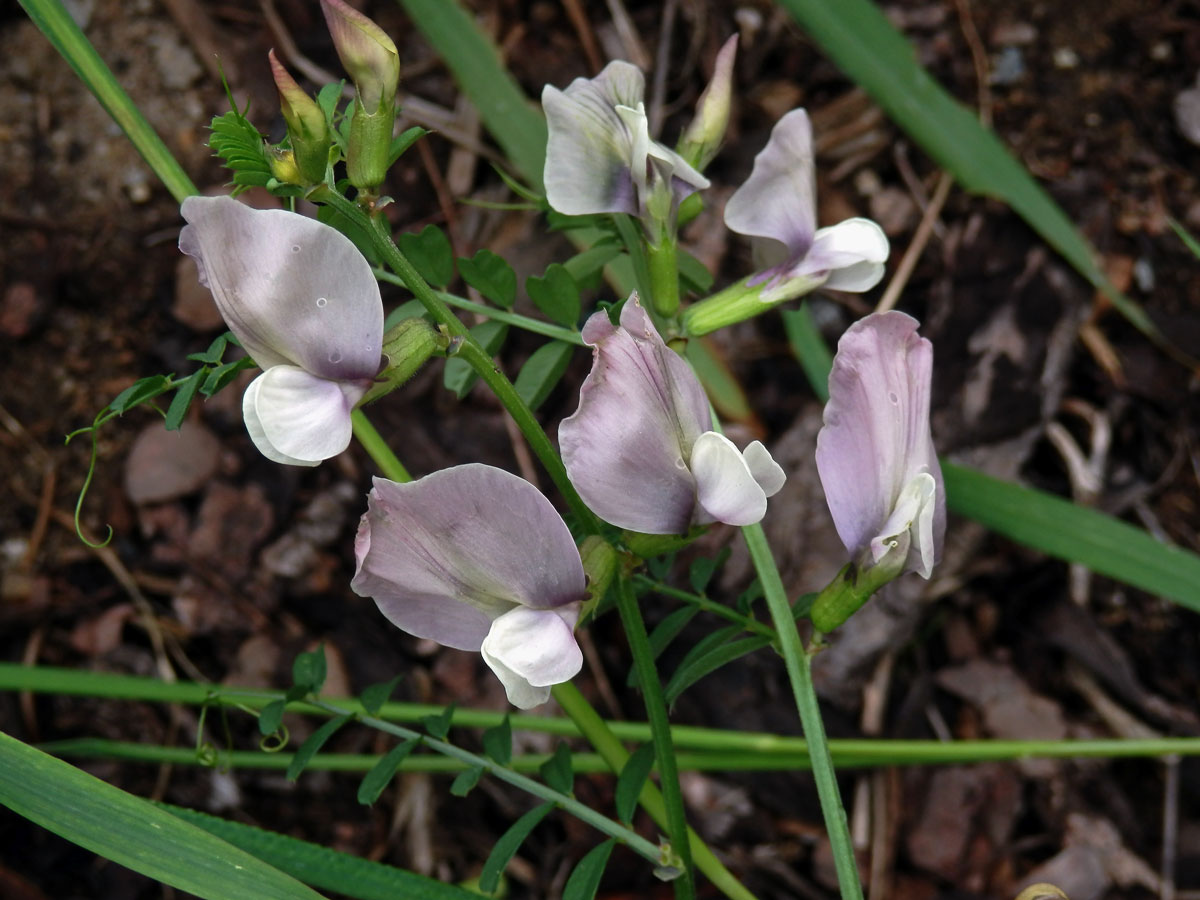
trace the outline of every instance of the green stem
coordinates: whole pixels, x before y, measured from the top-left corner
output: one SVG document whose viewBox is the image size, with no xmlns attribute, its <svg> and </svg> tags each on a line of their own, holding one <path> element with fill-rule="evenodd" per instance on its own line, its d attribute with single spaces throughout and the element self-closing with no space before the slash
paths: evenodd
<svg viewBox="0 0 1200 900">
<path fill-rule="evenodd" d="M 742 533 L 760 581 L 778 636 L 779 645 L 792 686 L 794 697 L 809 751 L 813 773 L 832 850 L 840 889 L 843 900 L 862 900 L 862 890 L 850 835 L 811 674 L 811 658 L 804 650 L 784 587 L 761 525 L 743 526 Z"/>
<path fill-rule="evenodd" d="M 364 449 L 376 464 L 385 477 L 394 481 L 404 483 L 411 481 L 412 477 L 372 424 L 362 409 L 354 409 L 351 416 L 354 435 Z"/>
<path fill-rule="evenodd" d="M 703 610 L 723 618 L 739 626 L 748 631 L 773 640 L 775 636 L 774 630 L 768 626 L 749 617 L 741 614 L 727 606 L 701 595 L 674 588 L 643 575 L 635 575 L 633 579 L 638 586 L 647 588 L 662 596 L 693 605 Z"/>
<path fill-rule="evenodd" d="M 1200 756 L 1200 738 L 1154 738 L 1150 739 L 1032 740 L 983 740 L 957 741 L 869 739 L 831 739 L 827 743 L 839 766 L 857 767 L 969 763 L 1029 758 L 1082 759 L 1144 758 L 1167 755 Z M 20 691 L 147 702 L 198 705 L 209 703 L 258 710 L 279 696 L 277 692 L 183 682 L 169 683 L 147 677 L 0 662 L 0 691 Z M 727 752 L 746 758 L 758 756 L 799 760 L 807 757 L 807 742 L 799 737 L 678 725 L 672 727 L 673 741 L 678 748 Z M 571 718 L 522 715 L 509 716 L 513 730 L 586 738 L 600 751 L 594 731 L 581 725 L 582 709 L 591 709 L 582 695 L 573 707 L 568 696 L 578 691 L 570 684 L 556 687 L 554 696 Z M 627 755 L 619 741 L 648 743 L 651 731 L 645 722 L 604 721 L 592 710 L 596 728 L 610 735 L 617 751 L 623 754 L 614 765 L 618 772 Z M 418 722 L 445 709 L 438 705 L 389 702 L 376 715 L 388 721 Z M 501 724 L 505 712 L 456 708 L 451 719 L 452 727 L 487 728 Z M 329 698 L 343 707 L 361 712 L 361 704 L 352 698 Z M 290 704 L 289 712 L 313 712 L 298 704 Z M 705 759 L 717 758 L 715 753 L 707 753 Z"/>
<path fill-rule="evenodd" d="M 602 833 L 622 843 L 657 866 L 661 855 L 656 845 L 570 796 L 556 791 L 548 786 L 489 759 L 446 742 L 371 716 L 357 715 L 358 722 L 405 740 L 418 740 L 430 750 L 456 760 L 468 767 L 477 767 L 527 793 L 553 803 Z M 353 711 L 319 699 L 310 699 L 305 703 L 334 715 L 354 715 Z"/>
<path fill-rule="evenodd" d="M 651 294 L 650 302 L 656 313 L 664 319 L 670 319 L 677 313 L 680 301 L 679 290 L 679 276 L 676 241 L 673 235 L 663 237 L 657 244 L 649 243 L 646 248 Z"/>
<path fill-rule="evenodd" d="M 581 334 L 578 330 L 564 327 L 488 305 L 476 302 L 442 291 L 436 291 L 436 295 L 448 305 L 481 315 L 487 318 L 517 327 L 527 331 L 580 346 L 585 346 Z M 399 276 L 377 267 L 372 270 L 378 280 L 404 287 L 408 287 Z"/>
<path fill-rule="evenodd" d="M 656 671 L 653 653 L 630 580 L 625 573 L 620 573 L 616 581 L 617 604 L 624 631 L 629 642 L 645 705 L 660 776 L 661 787 L 666 807 L 667 829 L 673 850 L 678 854 L 682 864 L 683 876 L 675 883 L 677 899 L 694 897 L 691 853 L 687 833 L 687 825 L 670 727 L 661 682 Z"/>
<path fill-rule="evenodd" d="M 555 699 L 567 714 L 578 730 L 598 752 L 613 773 L 621 772 L 630 756 L 609 724 L 601 717 L 573 683 L 567 682 L 555 686 L 552 690 Z M 731 900 L 756 900 L 755 896 L 729 871 L 694 830 L 688 827 L 688 843 L 696 867 Z M 639 797 L 640 805 L 660 827 L 667 828 L 667 810 L 662 794 L 652 782 L 647 781 Z"/>
<path fill-rule="evenodd" d="M 385 221 L 379 216 L 368 216 L 358 205 L 335 192 L 327 189 L 320 189 L 309 199 L 330 205 L 371 235 L 375 248 L 436 322 L 446 328 L 447 333 L 461 342 L 457 352 L 490 388 L 511 416 L 585 531 L 597 534 L 600 530 L 600 522 L 582 500 L 571 483 L 556 450 L 532 412 L 516 391 L 512 383 L 495 364 L 490 356 L 448 306 L 415 269 L 392 240 Z"/>
</svg>

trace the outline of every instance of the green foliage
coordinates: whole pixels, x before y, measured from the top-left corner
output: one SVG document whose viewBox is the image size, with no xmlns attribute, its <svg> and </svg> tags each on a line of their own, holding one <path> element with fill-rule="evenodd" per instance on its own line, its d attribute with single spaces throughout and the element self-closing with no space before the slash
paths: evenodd
<svg viewBox="0 0 1200 900">
<path fill-rule="evenodd" d="M 486 755 L 501 765 L 508 766 L 512 759 L 512 732 L 510 718 L 507 714 L 499 724 L 485 730 L 482 736 L 483 749 Z"/>
<path fill-rule="evenodd" d="M 556 745 L 553 754 L 539 767 L 539 771 L 546 784 L 560 793 L 569 795 L 573 794 L 574 775 L 573 771 L 572 754 L 564 742 L 560 740 Z"/>
<path fill-rule="evenodd" d="M 699 557 L 694 560 L 689 569 L 689 580 L 693 589 L 697 594 L 704 595 L 707 587 L 713 576 L 725 563 L 731 554 L 730 548 L 724 547 L 715 558 Z"/>
<path fill-rule="evenodd" d="M 412 126 L 393 138 L 389 149 L 388 160 L 389 168 L 397 162 L 401 156 L 419 140 L 429 134 L 429 131 L 419 126 Z"/>
<path fill-rule="evenodd" d="M 551 320 L 567 327 L 575 327 L 581 314 L 581 304 L 578 285 L 567 268 L 560 263 L 552 263 L 542 277 L 530 276 L 525 283 L 526 292 L 537 307 Z"/>
<path fill-rule="evenodd" d="M 610 839 L 593 848 L 577 864 L 568 879 L 562 895 L 562 900 L 594 900 L 600 885 L 602 877 L 615 844 L 614 840 Z"/>
<path fill-rule="evenodd" d="M 714 282 L 714 277 L 705 265 L 693 255 L 682 248 L 678 248 L 678 261 L 679 275 L 683 288 L 701 295 L 709 293 L 712 289 Z"/>
<path fill-rule="evenodd" d="M 161 808 L 181 819 L 244 850 L 249 854 L 310 885 L 358 900 L 478 900 L 478 896 L 455 886 L 387 865 L 371 861 L 302 840 L 192 810 L 160 804 Z M 260 895 L 243 893 L 242 897 L 258 900 Z"/>
<path fill-rule="evenodd" d="M 371 685 L 363 691 L 360 698 L 363 706 L 367 713 L 371 715 L 376 715 L 388 700 L 403 677 L 403 675 L 398 675 L 387 682 Z"/>
<path fill-rule="evenodd" d="M 320 895 L 250 854 L 138 798 L 0 732 L 0 804 L 73 843 L 142 874 L 192 894 L 213 900 L 238 900 L 252 896 L 256 900 L 318 900 Z"/>
<path fill-rule="evenodd" d="M 428 283 L 445 289 L 454 276 L 454 258 L 451 244 L 443 230 L 431 223 L 416 234 L 409 233 L 401 234 L 397 240 L 399 248 L 416 270 Z"/>
<path fill-rule="evenodd" d="M 324 723 L 309 736 L 299 747 L 287 769 L 286 776 L 289 781 L 296 780 L 312 758 L 339 729 L 354 717 L 350 714 L 346 714 L 331 719 Z"/>
<path fill-rule="evenodd" d="M 439 740 L 445 740 L 448 734 L 456 705 L 452 703 L 444 708 L 439 714 L 422 717 L 421 721 L 428 733 Z"/>
<path fill-rule="evenodd" d="M 260 733 L 264 736 L 269 736 L 279 731 L 286 706 L 286 701 L 281 699 L 269 703 L 260 710 L 258 717 L 258 725 Z"/>
<path fill-rule="evenodd" d="M 478 766 L 473 766 L 459 773 L 453 781 L 450 788 L 450 792 L 453 796 L 462 797 L 466 797 L 474 788 L 478 783 L 484 771 L 482 767 Z"/>
<path fill-rule="evenodd" d="M 374 803 L 419 742 L 418 739 L 412 738 L 401 742 L 386 753 L 367 773 L 360 784 L 357 793 L 358 802 L 365 805 L 370 805 Z"/>
<path fill-rule="evenodd" d="M 566 372 L 575 345 L 560 341 L 551 341 L 536 350 L 523 365 L 514 382 L 514 386 L 518 394 L 532 410 L 537 410 L 547 398 Z"/>
<path fill-rule="evenodd" d="M 327 675 L 327 668 L 323 644 L 319 644 L 315 650 L 299 654 L 294 661 L 292 672 L 294 686 L 299 689 L 303 689 L 305 693 L 319 693 Z"/>
<path fill-rule="evenodd" d="M 653 767 L 655 760 L 654 746 L 648 743 L 642 745 L 632 753 L 619 774 L 615 790 L 614 801 L 618 820 L 625 823 L 630 823 L 637 806 L 638 799 Z"/>
<path fill-rule="evenodd" d="M 459 258 L 459 272 L 466 283 L 476 289 L 486 298 L 504 309 L 511 309 L 514 303 L 516 294 L 516 274 L 507 261 L 490 250 L 481 248 L 472 258 Z"/>
<path fill-rule="evenodd" d="M 447 360 L 443 376 L 443 383 L 446 388 L 454 393 L 458 399 L 463 400 L 480 377 L 465 360 L 452 357 Z M 507 335 L 509 326 L 498 321 L 491 320 L 480 323 L 469 330 L 490 356 L 498 353 Z"/>
<path fill-rule="evenodd" d="M 234 196 L 253 186 L 267 187 L 274 179 L 265 150 L 264 137 L 242 112 L 235 108 L 211 120 L 209 146 L 233 174 Z"/>
<path fill-rule="evenodd" d="M 528 811 L 515 821 L 496 843 L 484 864 L 479 879 L 479 887 L 486 895 L 494 892 L 504 869 L 532 830 L 554 807 L 554 803 L 546 802 Z"/>
<path fill-rule="evenodd" d="M 732 625 L 713 632 L 702 639 L 692 648 L 678 666 L 664 689 L 664 696 L 668 704 L 673 704 L 680 694 L 697 681 L 728 663 L 770 644 L 771 639 L 761 635 L 738 637 L 743 631 L 740 626 Z"/>
</svg>

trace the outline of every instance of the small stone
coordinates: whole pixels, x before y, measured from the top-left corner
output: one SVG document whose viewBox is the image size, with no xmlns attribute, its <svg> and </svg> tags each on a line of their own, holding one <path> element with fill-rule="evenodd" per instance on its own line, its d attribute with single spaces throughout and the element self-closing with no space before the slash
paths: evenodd
<svg viewBox="0 0 1200 900">
<path fill-rule="evenodd" d="M 1192 143 L 1200 145 L 1200 77 L 1195 85 L 1180 92 L 1175 98 L 1173 108 L 1177 126 L 1182 135 Z"/>
<path fill-rule="evenodd" d="M 0 334 L 13 338 L 23 338 L 30 334 L 41 317 L 45 307 L 39 300 L 39 295 L 32 283 L 18 280 L 7 287 L 0 302 Z"/>
<path fill-rule="evenodd" d="M 999 46 L 1027 46 L 1033 44 L 1039 35 L 1036 27 L 1029 23 L 1023 22 L 1011 22 L 998 24 L 992 31 L 991 39 L 993 44 Z"/>
<path fill-rule="evenodd" d="M 131 501 L 137 504 L 158 503 L 184 496 L 197 490 L 209 480 L 216 470 L 220 449 L 219 440 L 206 428 L 197 422 L 186 422 L 179 431 L 168 431 L 159 423 L 150 424 L 137 437 L 126 461 L 125 472 L 125 490 Z"/>
<path fill-rule="evenodd" d="M 1080 59 L 1077 52 L 1069 47 L 1058 47 L 1053 52 L 1053 60 L 1056 67 L 1060 69 L 1075 69 L 1080 63 Z"/>
</svg>

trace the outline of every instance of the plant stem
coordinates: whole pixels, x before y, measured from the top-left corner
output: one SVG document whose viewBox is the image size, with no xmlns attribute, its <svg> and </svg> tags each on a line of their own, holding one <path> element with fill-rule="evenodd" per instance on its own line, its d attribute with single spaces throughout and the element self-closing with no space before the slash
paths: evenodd
<svg viewBox="0 0 1200 900">
<path fill-rule="evenodd" d="M 368 216 L 356 203 L 325 187 L 311 197 L 314 202 L 326 203 L 368 232 L 378 252 L 437 323 L 444 326 L 451 337 L 460 340 L 457 355 L 465 360 L 493 392 L 511 416 L 585 531 L 598 534 L 600 528 L 599 520 L 583 502 L 575 490 L 553 445 L 532 412 L 516 391 L 512 383 L 495 364 L 491 357 L 452 311 L 409 262 L 393 241 L 382 218 Z"/>
<path fill-rule="evenodd" d="M 677 244 L 674 235 L 664 235 L 657 244 L 651 243 L 646 244 L 647 261 L 651 295 L 650 302 L 656 313 L 664 319 L 669 319 L 677 313 L 680 301 L 679 288 L 679 274 L 677 254 Z"/>
<path fill-rule="evenodd" d="M 683 876 L 675 883 L 676 897 L 683 900 L 694 896 L 693 870 L 686 820 L 667 711 L 646 630 L 629 577 L 623 572 L 618 575 L 615 586 L 618 608 L 623 627 L 629 642 L 645 705 L 660 776 L 661 788 L 666 807 L 667 828 L 673 851 L 678 854 L 682 864 Z"/>
<path fill-rule="evenodd" d="M 812 769 L 832 850 L 840 889 L 843 900 L 862 900 L 863 895 L 844 808 L 842 803 L 811 674 L 811 658 L 804 650 L 784 587 L 760 524 L 742 527 L 742 533 L 760 581 L 778 636 L 779 645 L 793 690 L 794 697 L 809 751 Z"/>
<path fill-rule="evenodd" d="M 572 682 L 565 682 L 552 688 L 554 698 L 568 715 L 578 730 L 591 744 L 605 761 L 609 770 L 616 774 L 623 769 L 630 756 L 614 732 Z M 687 831 L 690 850 L 696 867 L 731 900 L 756 900 L 755 896 L 729 871 L 694 830 L 688 827 Z M 647 781 L 639 797 L 640 805 L 660 827 L 667 828 L 667 812 L 662 794 L 652 782 Z"/>
<path fill-rule="evenodd" d="M 740 626 L 746 630 L 764 637 L 774 639 L 775 633 L 772 628 L 750 617 L 744 616 L 727 606 L 704 596 L 674 588 L 643 575 L 635 575 L 634 580 L 638 585 L 649 589 L 663 596 L 696 606 L 702 610 L 718 616 Z"/>
<path fill-rule="evenodd" d="M 660 852 L 657 846 L 624 826 L 604 816 L 572 797 L 554 790 L 547 785 L 521 774 L 486 757 L 468 751 L 446 742 L 371 716 L 356 715 L 357 720 L 365 725 L 406 740 L 414 739 L 435 752 L 459 761 L 468 767 L 477 767 L 531 795 L 554 803 L 569 813 L 607 836 L 627 845 L 631 849 L 657 866 L 660 860 Z M 355 715 L 354 710 L 348 710 L 322 700 L 311 698 L 305 703 L 334 715 Z"/>
<path fill-rule="evenodd" d="M 411 481 L 412 477 L 372 424 L 362 409 L 354 409 L 351 416 L 354 435 L 364 449 L 376 464 L 385 477 L 394 481 L 404 483 Z"/>
</svg>

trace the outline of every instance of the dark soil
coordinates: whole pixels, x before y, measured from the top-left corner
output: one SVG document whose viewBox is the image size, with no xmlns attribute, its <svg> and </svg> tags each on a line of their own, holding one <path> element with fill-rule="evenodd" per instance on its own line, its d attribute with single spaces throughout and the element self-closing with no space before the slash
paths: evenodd
<svg viewBox="0 0 1200 900">
<path fill-rule="evenodd" d="M 404 672 L 399 698 L 505 709 L 502 691 L 476 656 L 434 647 L 398 632 L 349 589 L 353 536 L 373 466 L 357 447 L 312 471 L 267 463 L 244 435 L 236 386 L 199 408 L 178 441 L 145 409 L 113 422 L 99 434 L 97 475 L 81 515 L 87 534 L 115 533 L 108 551 L 94 553 L 75 536 L 71 514 L 89 463 L 87 438 L 62 442 L 139 375 L 190 370 L 186 359 L 224 330 L 177 253 L 178 206 L 15 4 L 0 5 L 0 491 L 0 660 L 284 688 L 295 654 L 325 642 L 333 693 L 350 694 Z M 1003 205 L 953 189 L 900 301 L 937 347 L 934 438 L 950 457 L 1096 506 L 1192 550 L 1200 550 L 1200 412 L 1196 376 L 1125 322 Z M 1200 633 L 1193 613 L 953 520 L 945 562 L 931 583 L 904 584 L 860 613 L 819 663 L 834 736 L 1034 738 L 1199 733 Z M 1200 67 L 1200 8 L 1193 2 L 1082 4 L 931 0 L 888 7 L 927 67 L 962 101 L 978 109 L 1092 240 L 1109 272 L 1185 352 L 1200 357 L 1200 281 L 1197 263 L 1167 226 L 1168 215 L 1200 231 L 1196 147 L 1173 110 Z M 1200 891 L 1200 772 L 1192 761 L 1091 760 L 843 773 L 842 788 L 875 898 L 1010 897 L 1032 876 L 1061 884 L 1073 900 Z M 770 3 L 688 0 L 675 8 L 662 132 L 670 141 L 686 121 L 722 38 L 741 29 L 737 104 L 724 152 L 711 169 L 715 210 L 745 175 L 776 118 L 799 104 L 812 113 L 819 143 L 821 223 L 867 214 L 884 224 L 894 245 L 889 277 L 910 244 L 939 174 L 932 164 Z M 463 800 L 449 795 L 449 777 L 406 774 L 370 809 L 355 803 L 356 777 L 307 772 L 293 785 L 276 773 L 84 762 L 84 768 L 123 788 L 456 881 L 475 877 L 495 840 L 531 801 L 488 781 Z M 228 108 L 211 62 L 216 49 L 236 97 L 262 130 L 282 134 L 265 52 L 287 42 L 257 2 L 220 3 L 76 0 L 89 37 L 201 188 L 219 190 L 225 178 L 204 145 L 208 120 Z M 491 146 L 448 75 L 397 4 L 360 3 L 398 42 L 410 96 L 441 108 L 450 122 L 403 158 L 386 185 L 398 230 L 444 225 L 461 256 L 487 246 L 511 259 L 523 279 L 570 252 L 530 214 L 486 211 L 458 200 L 508 198 L 484 155 Z M 767 441 L 792 478 L 765 521 L 792 595 L 820 587 L 842 561 L 811 464 L 820 411 L 772 315 L 722 333 L 715 344 L 745 388 L 755 416 L 735 427 Z M 692 821 L 760 898 L 835 896 L 832 865 L 811 778 L 800 773 L 686 775 Z M 380 406 L 373 418 L 414 475 L 468 460 L 490 462 L 538 479 L 493 400 L 480 389 L 460 403 L 442 387 L 438 363 Z M 472 0 L 530 96 L 632 51 L 613 24 L 610 3 Z M 149 899 L 168 891 L 0 811 L 0 897 Z M 135 703 L 0 694 L 2 730 L 31 742 L 86 736 L 193 746 L 197 713 Z M 693 686 L 676 704 L 675 722 L 795 734 L 799 731 L 782 667 L 764 650 Z M 508 871 L 511 898 L 557 897 L 570 866 L 597 841 L 588 829 L 559 814 L 536 830 Z M 591 629 L 595 653 L 579 683 L 606 716 L 643 719 L 619 625 L 608 617 Z M 749 251 L 708 212 L 687 231 L 688 246 L 727 283 L 748 271 Z M 336 77 L 341 73 L 315 2 L 276 0 L 274 8 L 301 54 Z M 615 854 L 600 897 L 671 896 L 632 855 Z M 701 548 L 734 550 L 712 593 L 727 601 L 744 589 L 751 571 L 733 532 L 715 530 Z M 812 308 L 830 340 L 878 300 L 873 294 L 816 298 Z M 651 70 L 666 4 L 625 0 Z M 549 427 L 573 410 L 588 360 L 582 352 L 542 412 Z M 379 753 L 389 744 L 358 727 L 339 734 L 330 750 Z M 579 798 L 611 812 L 613 779 L 586 775 L 576 784 Z M 1089 494 L 1070 478 L 1070 445 L 1090 460 L 1098 488 Z M 536 344 L 515 337 L 501 358 L 510 375 Z M 255 721 L 232 716 L 233 746 L 256 746 Z M 645 598 L 651 625 L 674 608 L 665 598 Z M 520 736 L 524 751 L 549 749 L 538 736 Z"/>
</svg>

